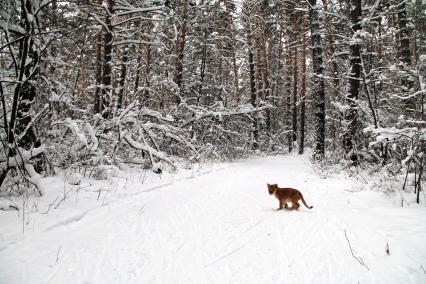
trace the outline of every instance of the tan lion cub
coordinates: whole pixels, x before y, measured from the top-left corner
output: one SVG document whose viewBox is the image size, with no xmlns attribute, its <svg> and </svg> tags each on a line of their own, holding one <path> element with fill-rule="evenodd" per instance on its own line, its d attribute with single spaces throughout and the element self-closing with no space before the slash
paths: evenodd
<svg viewBox="0 0 426 284">
<path fill-rule="evenodd" d="M 276 184 L 268 184 L 267 182 L 268 191 L 270 195 L 274 194 L 274 195 L 279 201 L 279 208 L 276 210 L 281 210 L 284 206 L 286 209 L 293 210 L 297 210 L 300 206 L 298 202 L 300 199 L 302 202 L 307 208 L 311 209 L 314 207 L 312 206 L 308 206 L 305 201 L 301 192 L 296 189 L 290 188 L 281 188 Z M 290 202 L 292 203 L 292 207 L 288 208 L 287 204 L 285 203 Z"/>
</svg>

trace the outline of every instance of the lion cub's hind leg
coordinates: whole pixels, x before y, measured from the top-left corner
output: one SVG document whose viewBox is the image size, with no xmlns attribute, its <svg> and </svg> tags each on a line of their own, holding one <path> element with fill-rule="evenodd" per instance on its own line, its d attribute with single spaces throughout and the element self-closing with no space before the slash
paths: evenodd
<svg viewBox="0 0 426 284">
<path fill-rule="evenodd" d="M 292 211 L 294 210 L 298 210 L 300 206 L 297 200 L 295 201 L 291 201 L 291 207 L 285 207 L 289 210 Z"/>
<path fill-rule="evenodd" d="M 298 210 L 300 206 L 301 205 L 297 202 L 299 201 L 294 201 L 296 202 L 292 202 L 292 207 L 293 209 L 291 210 Z"/>
</svg>

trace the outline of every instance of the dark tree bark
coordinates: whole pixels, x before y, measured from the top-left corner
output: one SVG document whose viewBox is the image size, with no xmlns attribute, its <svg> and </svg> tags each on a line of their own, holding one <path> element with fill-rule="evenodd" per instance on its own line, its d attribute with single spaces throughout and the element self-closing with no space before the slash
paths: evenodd
<svg viewBox="0 0 426 284">
<path fill-rule="evenodd" d="M 25 32 L 25 36 L 20 37 L 19 42 L 19 51 L 15 64 L 17 78 L 12 100 L 12 105 L 9 123 L 5 119 L 4 126 L 6 127 L 8 148 L 5 152 L 9 159 L 14 158 L 17 154 L 17 146 L 26 150 L 41 146 L 41 144 L 32 125 L 32 106 L 35 101 L 37 95 L 36 88 L 34 84 L 39 72 L 39 62 L 40 56 L 37 50 L 35 40 L 37 15 L 34 12 L 32 0 L 20 0 L 21 12 L 19 24 Z M 3 168 L 0 174 L 0 185 L 2 185 L 11 167 L 8 166 Z M 6 110 L 3 88 L 0 88 L 3 102 L 3 110 L 5 116 Z M 41 165 L 39 162 L 35 164 L 35 171 L 41 171 Z M 12 58 L 14 56 L 11 49 L 10 50 Z"/>
<path fill-rule="evenodd" d="M 297 139 L 297 103 L 298 81 L 298 68 L 297 64 L 298 62 L 297 58 L 298 54 L 298 16 L 294 9 L 293 22 L 293 77 L 293 88 L 292 103 L 291 107 L 292 111 L 292 144 L 296 143 Z"/>
<path fill-rule="evenodd" d="M 283 15 L 283 9 L 280 9 L 280 13 L 281 15 L 278 20 L 280 28 L 280 31 L 277 38 L 278 44 L 278 49 L 276 55 L 276 69 L 275 74 L 280 74 L 275 77 L 275 83 L 272 91 L 273 101 L 273 106 L 278 108 L 276 110 L 272 110 L 272 126 L 275 131 L 277 128 L 278 122 L 277 118 L 281 113 L 285 113 L 284 94 L 284 89 L 285 91 L 284 84 L 285 84 L 284 75 L 285 71 L 283 61 L 282 59 L 285 59 L 285 54 L 283 45 L 283 41 L 285 37 L 284 28 L 284 23 L 282 19 Z M 280 101 L 283 103 L 279 104 L 284 107 L 277 107 L 279 106 L 278 102 Z"/>
<path fill-rule="evenodd" d="M 398 18 L 399 34 L 400 56 L 400 60 L 406 64 L 408 66 L 412 65 L 411 64 L 410 43 L 409 33 L 407 27 L 407 18 L 406 5 L 406 1 L 401 1 L 401 2 L 398 7 Z"/>
<path fill-rule="evenodd" d="M 102 109 L 101 108 L 101 91 L 100 86 L 102 78 L 102 29 L 100 29 L 96 34 L 96 71 L 95 75 L 96 81 L 96 86 L 94 98 L 94 113 L 101 113 Z M 103 0 L 98 0 L 98 5 L 101 6 Z"/>
<path fill-rule="evenodd" d="M 407 96 L 408 96 L 413 85 L 409 77 L 408 71 L 411 65 L 410 42 L 409 34 L 407 26 L 407 20 L 406 1 L 402 1 L 398 6 L 398 11 L 397 18 L 398 16 L 399 39 L 399 60 L 403 63 L 407 73 L 403 75 L 402 82 L 402 92 Z M 406 109 L 410 112 L 415 111 L 416 107 L 415 101 L 414 97 L 406 100 Z"/>
<path fill-rule="evenodd" d="M 249 9 L 245 1 L 244 3 L 245 16 L 247 17 L 246 30 L 247 41 L 248 51 L 249 75 L 250 83 L 250 102 L 253 107 L 257 107 L 256 79 L 254 57 L 252 38 L 252 33 L 250 20 L 251 14 Z M 253 120 L 253 150 L 259 149 L 258 139 L 259 141 L 259 136 L 257 119 L 255 117 Z"/>
<path fill-rule="evenodd" d="M 101 91 L 101 110 L 103 118 L 109 118 L 111 114 L 111 108 L 110 103 L 113 97 L 114 90 L 112 86 L 112 67 L 113 63 L 112 59 L 113 49 L 113 43 L 114 39 L 113 34 L 113 25 L 112 20 L 114 9 L 115 0 L 107 0 L 107 13 L 105 21 L 106 28 L 104 34 L 104 47 L 102 75 L 102 82 L 103 86 Z"/>
<path fill-rule="evenodd" d="M 333 99 L 337 99 L 340 90 L 339 89 L 340 84 L 339 81 L 339 77 L 337 60 L 335 56 L 335 36 L 331 20 L 331 18 L 328 12 L 328 4 L 327 0 L 322 0 L 324 12 L 325 12 L 325 23 L 324 23 L 326 30 L 327 34 L 328 48 L 331 59 L 332 67 L 332 81 L 331 79 L 332 87 L 331 94 Z"/>
<path fill-rule="evenodd" d="M 202 48 L 202 55 L 200 67 L 200 82 L 198 90 L 197 99 L 197 105 L 199 104 L 200 98 L 202 95 L 202 91 L 204 82 L 206 65 L 207 55 L 207 43 L 206 45 L 207 37 L 207 31 L 205 31 L 203 47 Z M 218 65 L 222 65 L 220 59 L 220 64 Z M 219 98 L 221 97 L 219 94 Z"/>
<path fill-rule="evenodd" d="M 268 57 L 267 47 L 266 43 L 265 34 L 266 30 L 264 20 L 263 20 L 261 25 L 262 29 L 262 34 L 261 38 L 262 42 L 262 46 L 263 68 L 263 79 L 264 93 L 264 97 L 265 101 L 270 101 L 270 91 L 271 87 L 270 80 L 270 67 Z M 271 113 L 270 109 L 266 109 L 266 128 L 268 135 L 271 129 Z"/>
<path fill-rule="evenodd" d="M 117 109 L 121 109 L 123 106 L 123 101 L 124 95 L 125 85 L 127 70 L 127 65 L 128 57 L 127 53 L 128 53 L 126 44 L 122 49 L 121 66 L 119 84 L 119 88 L 117 98 Z"/>
<path fill-rule="evenodd" d="M 53 27 L 58 25 L 58 9 L 57 0 L 52 0 L 51 5 L 52 3 L 51 16 L 51 24 Z M 55 58 L 57 55 L 57 49 L 55 45 L 53 43 L 50 48 L 50 54 L 52 58 Z M 54 74 L 55 70 L 55 66 L 54 64 L 50 64 L 49 70 L 51 74 Z"/>
<path fill-rule="evenodd" d="M 314 123 L 314 159 L 320 160 L 324 157 L 325 147 L 325 97 L 324 88 L 322 43 L 320 31 L 320 19 L 318 11 L 319 10 L 319 6 L 315 0 L 309 0 L 309 12 L 311 36 L 313 67 L 314 74 L 313 75 L 313 81 L 312 96 L 314 103 L 314 110 L 315 114 Z"/>
<path fill-rule="evenodd" d="M 325 82 L 325 90 L 330 89 L 328 93 L 330 96 L 330 101 L 336 101 L 339 99 L 340 89 L 340 79 L 339 74 L 338 63 L 336 55 L 336 39 L 335 35 L 340 33 L 341 28 L 341 24 L 333 25 L 332 18 L 328 10 L 328 4 L 329 0 L 322 0 L 323 7 L 324 11 L 324 24 L 326 31 L 327 36 L 326 37 L 327 43 L 326 47 L 328 51 L 328 55 L 328 61 L 331 61 L 331 76 L 332 78 L 330 83 Z M 337 129 L 336 120 L 332 119 L 329 123 L 328 129 L 329 137 L 334 141 L 338 141 L 338 137 L 339 137 Z M 332 107 L 329 111 L 329 115 L 333 117 L 337 117 L 338 113 Z M 335 148 L 338 143 L 332 143 Z M 324 57 L 327 53 L 327 52 L 324 52 Z"/>
<path fill-rule="evenodd" d="M 287 44 L 285 45 L 286 61 L 287 68 L 286 73 L 286 110 L 285 114 L 287 129 L 292 125 L 291 108 L 292 88 L 292 67 L 293 65 L 290 45 L 292 40 L 291 23 L 290 14 L 292 9 L 290 4 L 286 2 L 285 9 L 285 22 L 286 38 Z M 288 151 L 292 153 L 293 147 L 293 136 L 290 130 L 287 135 L 288 147 Z"/>
<path fill-rule="evenodd" d="M 302 42 L 301 65 L 301 80 L 300 99 L 301 103 L 300 104 L 300 126 L 299 149 L 298 153 L 303 155 L 304 151 L 305 128 L 305 111 L 306 105 L 305 107 L 306 85 L 306 35 L 305 16 L 303 11 L 301 17 L 302 38 Z"/>
<path fill-rule="evenodd" d="M 270 93 L 271 92 L 270 67 L 268 55 L 268 51 L 267 38 L 269 38 L 269 28 L 266 23 L 268 10 L 267 12 L 268 5 L 267 1 L 263 1 L 258 4 L 256 19 L 256 37 L 257 41 L 258 55 L 260 59 L 258 63 L 259 70 L 259 74 L 261 77 L 261 87 L 258 91 L 262 90 L 262 97 L 265 102 L 271 102 Z M 271 114 L 270 109 L 266 109 L 266 118 L 265 122 L 266 132 L 267 137 L 270 137 L 271 123 Z"/>
<path fill-rule="evenodd" d="M 15 113 L 12 109 L 12 116 L 10 124 L 9 137 L 9 142 L 12 146 L 14 142 L 17 142 L 19 147 L 29 150 L 34 146 L 38 148 L 41 144 L 37 137 L 33 126 L 30 126 L 32 121 L 31 108 L 36 98 L 36 88 L 33 82 L 37 76 L 39 71 L 39 55 L 37 51 L 33 37 L 32 36 L 36 33 L 35 24 L 36 19 L 29 19 L 29 14 L 34 14 L 32 3 L 30 0 L 21 0 L 22 9 L 21 14 L 21 18 L 23 22 L 23 26 L 28 36 L 21 40 L 19 53 L 21 62 L 19 73 L 20 77 L 14 93 L 18 93 L 19 101 L 14 99 L 14 104 L 17 103 Z M 14 119 L 13 117 L 16 113 L 16 126 L 14 130 Z"/>
<path fill-rule="evenodd" d="M 181 101 L 180 97 L 183 93 L 182 87 L 183 73 L 183 65 L 184 53 L 186 38 L 187 29 L 188 15 L 188 0 L 181 0 L 181 19 L 178 37 L 177 36 L 176 51 L 176 59 L 175 68 L 174 81 L 178 87 L 178 94 L 176 97 L 176 104 L 179 105 Z"/>
<path fill-rule="evenodd" d="M 145 84 L 143 94 L 143 100 L 147 101 L 150 96 L 150 78 L 151 74 L 152 56 L 152 47 L 150 43 L 149 42 L 146 46 L 146 65 L 145 80 Z M 147 25 L 147 33 L 151 35 L 152 27 L 152 22 L 148 22 Z"/>
<path fill-rule="evenodd" d="M 235 34 L 233 28 L 233 20 L 230 9 L 229 8 L 228 1 L 230 0 L 223 0 L 227 17 L 227 26 L 231 41 L 231 52 L 233 69 L 234 77 L 234 96 L 236 100 L 236 103 L 239 104 L 240 102 L 239 84 L 238 79 L 238 72 L 236 56 L 236 45 Z"/>
<path fill-rule="evenodd" d="M 345 113 L 345 121 L 347 128 L 343 135 L 343 145 L 346 157 L 350 159 L 355 166 L 358 161 L 358 157 L 355 151 L 355 140 L 358 123 L 357 103 L 359 92 L 361 70 L 360 49 L 360 45 L 357 36 L 357 32 L 362 29 L 360 24 L 361 10 L 361 0 L 351 0 L 350 16 L 351 24 L 351 30 L 352 38 L 350 42 L 350 66 L 348 94 L 347 95 L 346 102 L 349 107 Z"/>
<path fill-rule="evenodd" d="M 140 55 L 137 56 L 136 64 L 135 77 L 133 95 L 134 95 L 134 99 L 136 99 L 138 94 L 139 85 L 140 77 L 140 71 L 142 63 L 142 59 Z"/>
<path fill-rule="evenodd" d="M 257 10 L 254 18 L 255 24 L 255 29 L 253 34 L 252 35 L 254 38 L 256 53 L 256 62 L 255 66 L 256 72 L 257 92 L 257 96 L 260 98 L 264 97 L 264 90 L 262 74 L 263 74 L 262 65 L 263 67 L 262 58 L 262 51 L 260 35 L 261 32 L 260 27 L 260 14 L 259 10 Z"/>
</svg>

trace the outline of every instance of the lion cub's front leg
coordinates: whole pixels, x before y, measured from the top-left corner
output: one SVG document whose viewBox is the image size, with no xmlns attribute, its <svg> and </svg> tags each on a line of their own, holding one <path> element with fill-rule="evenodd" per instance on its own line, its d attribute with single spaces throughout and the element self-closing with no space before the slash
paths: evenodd
<svg viewBox="0 0 426 284">
<path fill-rule="evenodd" d="M 285 200 L 280 200 L 279 198 L 279 208 L 276 210 L 282 210 L 283 208 L 288 209 L 289 209 L 288 205 Z"/>
<path fill-rule="evenodd" d="M 276 210 L 282 210 L 283 208 L 284 202 L 283 201 L 279 199 L 279 208 Z"/>
</svg>

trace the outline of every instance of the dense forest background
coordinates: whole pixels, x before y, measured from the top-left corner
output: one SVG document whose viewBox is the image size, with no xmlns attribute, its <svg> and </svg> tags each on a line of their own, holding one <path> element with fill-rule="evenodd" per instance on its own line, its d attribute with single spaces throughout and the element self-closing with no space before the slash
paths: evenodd
<svg viewBox="0 0 426 284">
<path fill-rule="evenodd" d="M 340 164 L 345 168 L 366 167 L 389 178 L 406 178 L 413 174 L 417 201 L 424 177 L 426 124 L 424 111 L 426 88 L 426 4 L 420 0 L 318 0 L 300 1 L 268 0 L 133 0 L 8 0 L 0 2 L 0 90 L 1 108 L 0 129 L 0 183 L 3 193 L 18 194 L 30 188 L 43 195 L 40 176 L 54 174 L 61 170 L 69 170 L 92 176 L 125 163 L 151 169 L 157 173 L 178 167 L 185 163 L 215 159 L 229 159 L 260 153 L 311 153 L 313 160 L 321 165 Z"/>
</svg>

